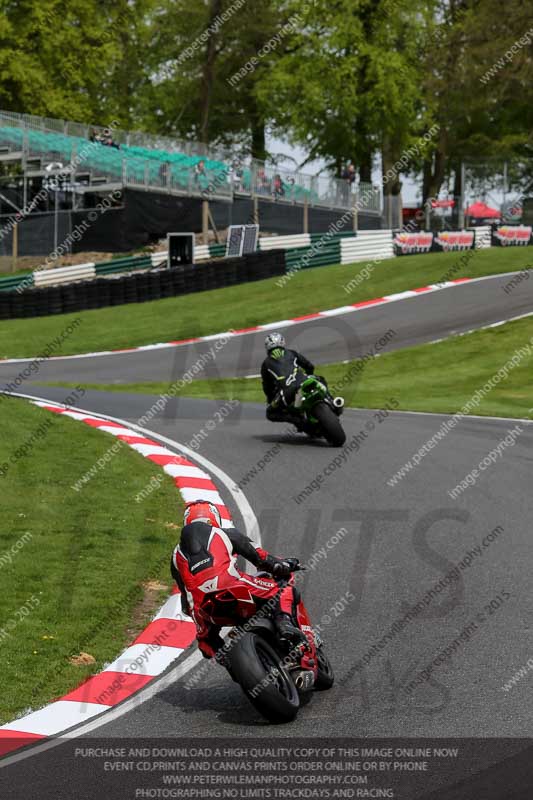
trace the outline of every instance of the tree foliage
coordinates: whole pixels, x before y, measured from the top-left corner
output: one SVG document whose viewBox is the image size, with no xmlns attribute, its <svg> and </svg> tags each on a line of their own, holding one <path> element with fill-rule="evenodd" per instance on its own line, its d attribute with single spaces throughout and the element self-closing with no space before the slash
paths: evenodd
<svg viewBox="0 0 533 800">
<path fill-rule="evenodd" d="M 434 124 L 439 130 L 427 147 L 410 158 L 403 171 L 421 175 L 424 198 L 438 193 L 451 179 L 460 190 L 461 161 L 483 161 L 486 173 L 506 157 L 522 164 L 533 156 L 531 87 L 533 75 L 533 26 L 528 5 L 521 0 L 507 0 L 503 14 L 500 0 L 314 0 L 114 0 L 0 0 L 0 108 L 88 122 L 118 120 L 119 125 L 249 149 L 257 158 L 266 156 L 265 137 L 269 129 L 306 149 L 310 159 L 321 158 L 338 171 L 346 160 L 354 160 L 362 180 L 369 180 L 378 156 L 385 172 Z M 400 176 L 387 185 L 387 192 L 400 191 Z"/>
<path fill-rule="evenodd" d="M 132 119 L 133 89 L 129 76 L 139 77 L 141 54 L 136 51 L 140 24 L 148 2 L 120 0 L 110 4 L 95 0 L 16 0 L 0 4 L 0 107 L 9 110 L 79 120 L 94 120 L 111 115 L 124 123 Z"/>
</svg>

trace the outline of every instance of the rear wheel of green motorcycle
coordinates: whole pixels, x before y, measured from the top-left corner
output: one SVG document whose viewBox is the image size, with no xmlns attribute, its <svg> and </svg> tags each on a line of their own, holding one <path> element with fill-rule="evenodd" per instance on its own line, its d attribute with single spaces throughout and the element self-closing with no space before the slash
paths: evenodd
<svg viewBox="0 0 533 800">
<path fill-rule="evenodd" d="M 276 723 L 292 721 L 297 715 L 300 705 L 298 692 L 289 673 L 281 663 L 282 658 L 264 638 L 254 633 L 247 633 L 231 648 L 230 657 L 232 678 L 239 684 L 254 707 L 268 720 Z"/>
<path fill-rule="evenodd" d="M 346 440 L 346 436 L 338 417 L 332 409 L 325 403 L 319 403 L 313 410 L 313 414 L 320 424 L 323 434 L 326 439 L 332 446 L 339 447 L 343 446 Z"/>
</svg>

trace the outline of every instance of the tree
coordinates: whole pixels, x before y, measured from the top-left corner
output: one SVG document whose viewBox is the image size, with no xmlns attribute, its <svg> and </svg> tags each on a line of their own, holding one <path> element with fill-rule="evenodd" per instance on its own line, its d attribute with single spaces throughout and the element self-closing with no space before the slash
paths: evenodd
<svg viewBox="0 0 533 800">
<path fill-rule="evenodd" d="M 260 97 L 279 128 L 294 142 L 309 148 L 310 159 L 322 158 L 336 167 L 338 176 L 345 161 L 355 160 L 361 180 L 370 180 L 374 153 L 381 154 L 383 176 L 390 174 L 404 150 L 410 146 L 421 121 L 418 105 L 420 80 L 419 43 L 424 33 L 424 18 L 416 6 L 406 0 L 317 0 L 305 6 L 301 27 L 294 35 L 287 49 L 260 86 Z M 384 178 L 384 192 L 386 199 L 399 193 L 402 186 L 398 172 L 391 178 Z M 294 2 L 295 11 L 301 4 Z"/>
<path fill-rule="evenodd" d="M 97 10 L 90 0 L 78 4 L 46 0 L 38 3 L 22 0 L 4 6 L 2 14 L 0 50 L 0 67 L 1 71 L 0 100 L 4 108 L 37 114 L 81 119 L 91 111 L 91 96 L 96 86 L 99 64 L 106 64 L 112 56 L 112 43 L 103 23 L 99 24 Z"/>
<path fill-rule="evenodd" d="M 154 131 L 194 138 L 210 144 L 239 144 L 257 157 L 265 157 L 265 126 L 267 121 L 256 94 L 257 82 L 276 56 L 274 52 L 258 59 L 257 54 L 283 23 L 283 15 L 274 0 L 254 0 L 253 4 L 244 0 L 239 5 L 233 0 L 211 0 L 207 3 L 190 5 L 189 0 L 161 0 L 159 13 L 152 20 L 150 58 L 152 83 L 143 100 L 144 121 Z M 251 63 L 255 58 L 257 65 Z"/>
<path fill-rule="evenodd" d="M 471 162 L 473 176 L 488 182 L 500 170 L 504 158 L 531 158 L 531 143 L 532 112 L 529 94 L 533 69 L 531 57 L 531 44 L 520 47 L 509 61 L 504 57 L 532 26 L 528 9 L 520 0 L 512 0 L 506 5 L 505 14 L 501 15 L 501 5 L 491 0 L 440 0 L 435 6 L 431 30 L 421 57 L 424 65 L 422 95 L 425 112 L 440 124 L 440 136 L 423 163 L 423 200 L 437 195 L 445 182 L 453 178 L 453 193 L 457 198 L 463 192 L 461 163 Z"/>
</svg>

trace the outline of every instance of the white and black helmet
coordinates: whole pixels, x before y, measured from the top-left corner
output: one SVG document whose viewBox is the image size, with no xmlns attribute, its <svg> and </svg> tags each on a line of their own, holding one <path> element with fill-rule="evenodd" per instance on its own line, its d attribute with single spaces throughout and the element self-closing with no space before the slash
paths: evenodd
<svg viewBox="0 0 533 800">
<path fill-rule="evenodd" d="M 265 339 L 265 346 L 267 353 L 277 348 L 285 348 L 285 341 L 284 337 L 281 333 L 277 332 L 272 333 L 267 335 Z"/>
</svg>

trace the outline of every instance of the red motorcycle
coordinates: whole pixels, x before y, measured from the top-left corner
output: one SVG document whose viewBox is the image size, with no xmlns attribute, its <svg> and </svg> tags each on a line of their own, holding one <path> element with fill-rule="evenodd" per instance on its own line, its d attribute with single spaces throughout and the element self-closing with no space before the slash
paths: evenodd
<svg viewBox="0 0 533 800">
<path fill-rule="evenodd" d="M 268 602 L 250 617 L 250 598 L 245 584 L 215 593 L 209 598 L 206 612 L 220 624 L 235 626 L 235 619 L 246 620 L 230 630 L 228 645 L 224 648 L 228 653 L 221 659 L 234 681 L 238 683 L 254 707 L 268 720 L 274 722 L 287 722 L 295 719 L 301 705 L 310 699 L 311 691 L 330 689 L 334 682 L 334 673 L 319 635 L 313 631 L 304 603 L 300 597 L 296 610 L 297 621 L 307 640 L 307 644 L 295 646 L 279 637 L 273 618 L 277 602 Z M 297 559 L 284 559 L 291 564 L 292 573 L 288 581 L 278 580 L 280 588 L 288 584 L 294 585 L 294 573 L 303 569 Z"/>
</svg>

